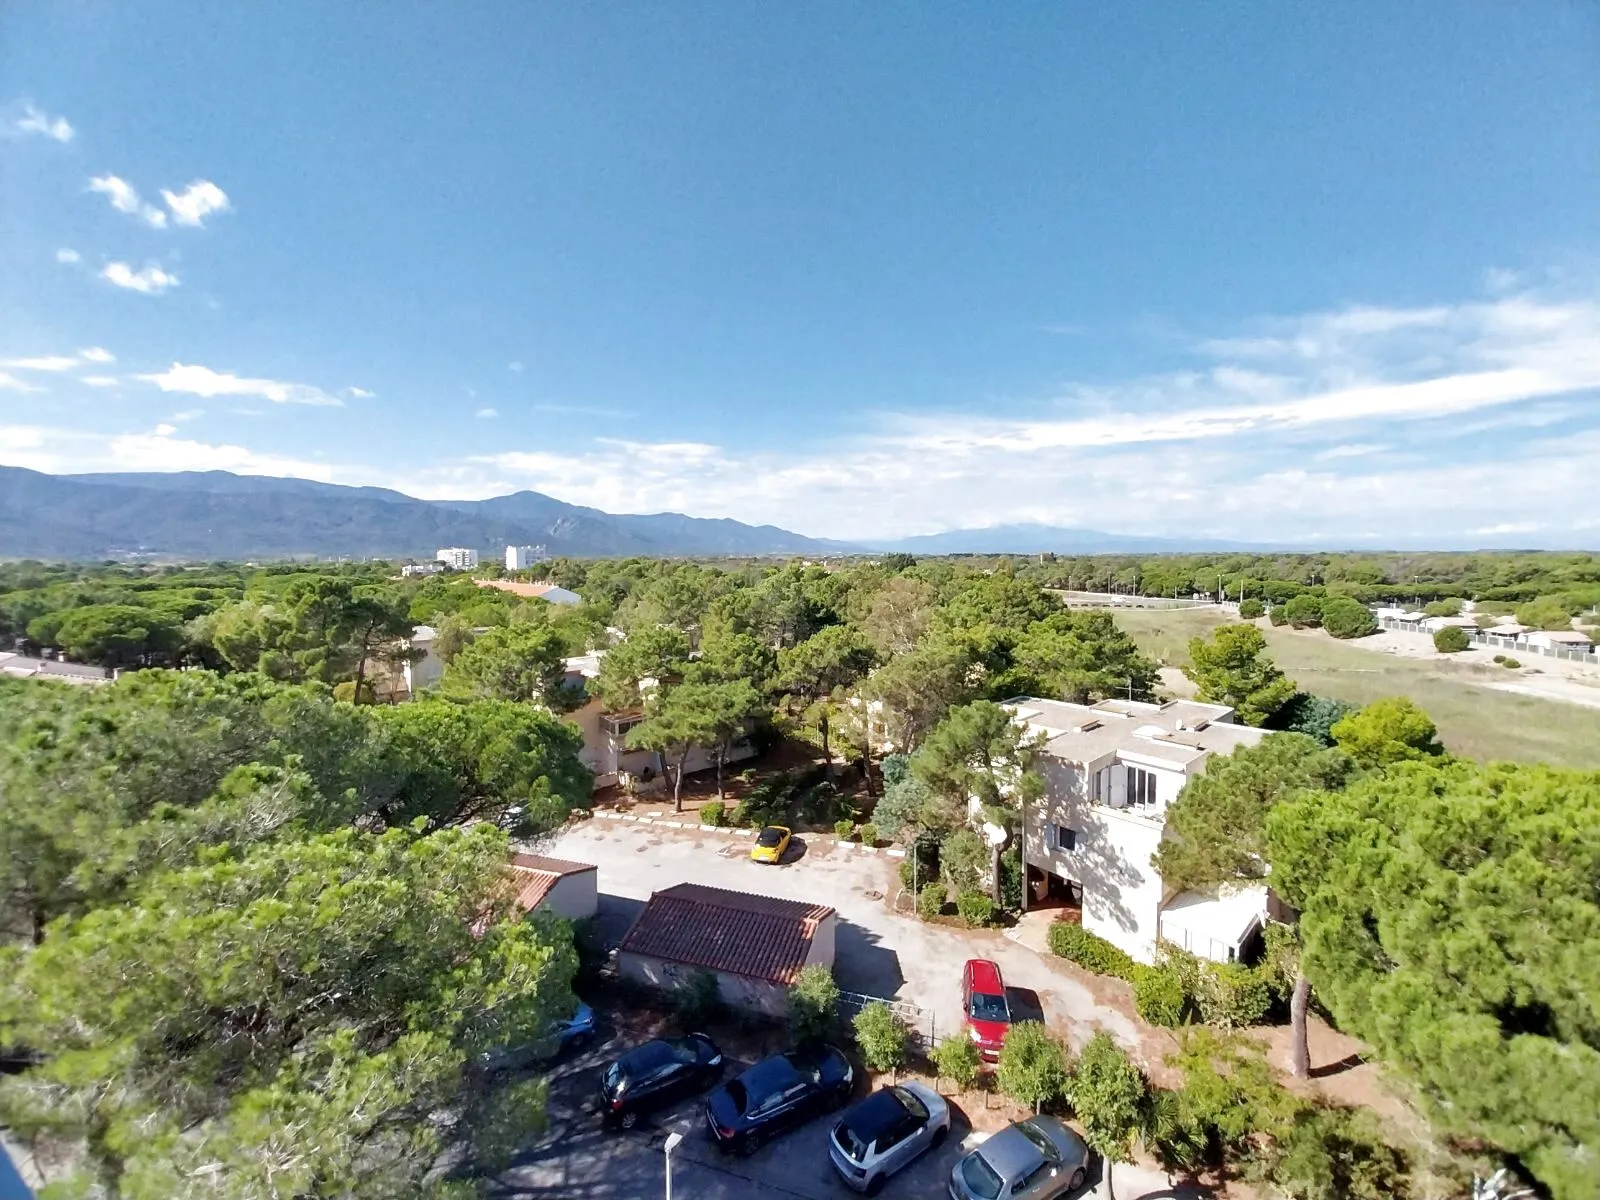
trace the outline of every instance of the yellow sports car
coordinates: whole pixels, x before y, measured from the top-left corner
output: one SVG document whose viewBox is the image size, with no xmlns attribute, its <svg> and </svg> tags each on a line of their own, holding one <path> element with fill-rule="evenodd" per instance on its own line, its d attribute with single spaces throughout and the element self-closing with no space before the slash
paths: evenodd
<svg viewBox="0 0 1600 1200">
<path fill-rule="evenodd" d="M 792 831 L 788 827 L 774 826 L 765 826 L 760 832 L 751 851 L 751 859 L 756 862 L 778 864 L 789 845 Z"/>
</svg>

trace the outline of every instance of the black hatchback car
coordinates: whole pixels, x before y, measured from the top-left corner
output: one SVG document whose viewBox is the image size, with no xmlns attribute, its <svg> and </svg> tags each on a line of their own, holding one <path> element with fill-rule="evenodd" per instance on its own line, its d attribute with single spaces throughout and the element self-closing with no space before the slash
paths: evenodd
<svg viewBox="0 0 1600 1200">
<path fill-rule="evenodd" d="M 705 1088 L 722 1077 L 724 1055 L 709 1037 L 697 1033 L 681 1038 L 653 1040 L 634 1048 L 606 1066 L 601 1074 L 600 1095 L 603 1119 L 608 1126 L 632 1130 L 641 1115 Z"/>
<path fill-rule="evenodd" d="M 853 1068 L 840 1051 L 828 1045 L 811 1050 L 794 1050 L 765 1059 L 717 1089 L 708 1097 L 705 1110 L 709 1137 L 724 1152 L 754 1153 L 768 1138 L 804 1122 L 821 1113 L 839 1108 L 849 1099 L 854 1081 Z"/>
</svg>

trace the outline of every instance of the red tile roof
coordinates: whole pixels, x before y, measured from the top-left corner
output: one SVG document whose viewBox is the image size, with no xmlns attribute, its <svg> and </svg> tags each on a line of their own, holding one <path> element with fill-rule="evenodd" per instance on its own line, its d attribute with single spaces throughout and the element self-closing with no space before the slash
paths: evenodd
<svg viewBox="0 0 1600 1200">
<path fill-rule="evenodd" d="M 806 961 L 818 925 L 835 912 L 831 907 L 686 883 L 654 893 L 620 945 L 622 951 L 784 985 L 792 984 Z"/>
<path fill-rule="evenodd" d="M 533 912 L 546 897 L 560 879 L 567 875 L 598 870 L 594 865 L 524 853 L 515 853 L 512 860 L 513 885 L 517 890 L 515 896 L 515 903 L 526 912 Z"/>
</svg>

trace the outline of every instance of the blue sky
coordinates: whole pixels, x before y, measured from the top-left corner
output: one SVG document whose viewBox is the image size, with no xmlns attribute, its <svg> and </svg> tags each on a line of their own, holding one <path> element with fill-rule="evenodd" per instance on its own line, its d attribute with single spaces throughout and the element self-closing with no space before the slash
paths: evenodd
<svg viewBox="0 0 1600 1200">
<path fill-rule="evenodd" d="M 841 537 L 908 534 L 1026 520 L 1140 533 L 1333 542 L 1363 536 L 1563 545 L 1600 543 L 1593 484 L 1600 443 L 1600 6 L 1554 0 L 1526 4 L 600 5 L 55 4 L 19 0 L 0 11 L 0 461 L 49 471 L 223 469 L 385 485 L 426 497 L 480 497 L 528 487 L 613 511 L 682 510 Z"/>
</svg>

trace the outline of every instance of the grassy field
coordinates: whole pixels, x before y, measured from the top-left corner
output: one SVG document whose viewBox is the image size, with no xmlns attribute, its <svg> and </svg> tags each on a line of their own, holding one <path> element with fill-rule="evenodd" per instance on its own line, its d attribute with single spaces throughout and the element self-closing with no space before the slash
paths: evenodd
<svg viewBox="0 0 1600 1200">
<path fill-rule="evenodd" d="M 1449 751 L 1476 759 L 1502 759 L 1545 762 L 1562 766 L 1600 768 L 1600 710 L 1493 690 L 1470 681 L 1481 669 L 1458 664 L 1406 658 L 1370 651 L 1320 635 L 1312 636 L 1265 628 L 1269 652 L 1281 668 L 1305 691 L 1360 704 L 1387 696 L 1406 695 L 1431 714 Z M 1116 610 L 1114 619 L 1151 655 L 1167 666 L 1181 667 L 1188 662 L 1187 642 L 1224 622 L 1216 610 Z"/>
</svg>

